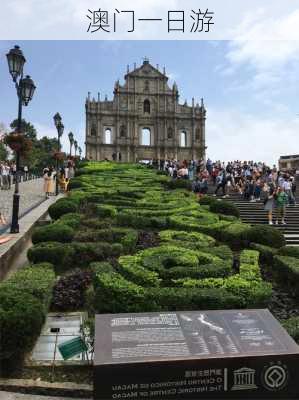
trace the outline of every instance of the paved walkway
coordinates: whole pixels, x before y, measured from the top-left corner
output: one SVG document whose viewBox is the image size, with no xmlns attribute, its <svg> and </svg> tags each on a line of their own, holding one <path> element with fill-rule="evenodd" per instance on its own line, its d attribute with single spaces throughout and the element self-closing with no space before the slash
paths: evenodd
<svg viewBox="0 0 299 400">
<path fill-rule="evenodd" d="M 44 179 L 40 178 L 20 183 L 19 187 L 20 195 L 20 208 L 19 213 L 21 217 L 26 211 L 27 211 L 41 202 L 45 197 L 43 190 L 43 180 Z M 10 190 L 0 190 L 0 211 L 4 216 L 5 220 L 9 223 L 11 222 L 14 186 L 13 184 Z"/>
<path fill-rule="evenodd" d="M 70 398 L 68 397 L 53 397 L 45 396 L 31 395 L 27 395 L 16 393 L 15 393 L 0 391 L 0 400 L 70 400 Z M 77 399 L 77 400 L 81 400 L 80 399 Z M 84 400 L 85 399 L 81 399 L 82 400 Z"/>
</svg>

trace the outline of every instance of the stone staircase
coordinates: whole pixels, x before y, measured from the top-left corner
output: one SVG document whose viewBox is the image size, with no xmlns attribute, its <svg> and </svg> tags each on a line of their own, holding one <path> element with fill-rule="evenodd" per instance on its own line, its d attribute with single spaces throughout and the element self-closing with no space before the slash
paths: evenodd
<svg viewBox="0 0 299 400">
<path fill-rule="evenodd" d="M 236 193 L 231 193 L 229 197 L 224 200 L 233 202 L 238 208 L 240 212 L 240 216 L 242 221 L 246 223 L 253 224 L 268 224 L 267 213 L 264 209 L 263 201 L 257 202 L 250 202 L 244 199 L 240 194 Z M 286 217 L 286 221 L 287 225 L 275 225 L 276 215 L 274 211 L 273 220 L 274 224 L 273 227 L 280 230 L 284 234 L 286 241 L 287 245 L 299 246 L 299 175 L 296 178 L 297 189 L 296 196 L 296 206 L 287 206 Z M 215 190 L 214 186 L 209 186 L 209 194 L 213 194 Z"/>
</svg>

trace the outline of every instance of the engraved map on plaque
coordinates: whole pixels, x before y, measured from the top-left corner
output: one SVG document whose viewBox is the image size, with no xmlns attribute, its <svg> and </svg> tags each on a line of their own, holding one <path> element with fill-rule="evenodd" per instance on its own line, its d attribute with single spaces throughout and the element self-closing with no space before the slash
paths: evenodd
<svg viewBox="0 0 299 400">
<path fill-rule="evenodd" d="M 226 310 L 220 311 L 168 312 L 156 313 L 96 315 L 94 374 L 95 399 L 103 400 L 128 398 L 185 399 L 243 399 L 260 400 L 267 399 L 299 399 L 299 348 L 268 310 Z"/>
<path fill-rule="evenodd" d="M 97 361 L 116 362 L 131 360 L 135 361 L 150 358 L 162 358 L 193 357 L 227 356 L 262 353 L 266 354 L 287 352 L 293 344 L 282 339 L 283 330 L 270 313 L 265 310 L 247 311 L 231 311 L 217 312 L 213 311 L 201 312 L 187 312 L 152 314 L 107 316 L 110 322 L 101 328 L 109 329 L 109 334 L 104 351 L 96 355 L 101 358 Z"/>
</svg>

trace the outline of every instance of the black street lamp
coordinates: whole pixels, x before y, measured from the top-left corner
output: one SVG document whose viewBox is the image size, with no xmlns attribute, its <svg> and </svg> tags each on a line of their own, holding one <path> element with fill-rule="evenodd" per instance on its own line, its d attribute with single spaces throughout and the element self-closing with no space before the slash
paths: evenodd
<svg viewBox="0 0 299 400">
<path fill-rule="evenodd" d="M 54 123 L 57 130 L 58 138 L 58 153 L 56 159 L 56 197 L 59 193 L 58 175 L 59 173 L 59 159 L 60 153 L 59 155 L 61 148 L 61 144 L 60 139 L 63 134 L 64 130 L 64 126 L 62 122 L 62 119 L 59 113 L 56 113 L 53 118 L 54 119 Z"/>
<path fill-rule="evenodd" d="M 7 58 L 9 70 L 15 84 L 16 89 L 18 98 L 18 117 L 17 132 L 20 136 L 22 132 L 22 105 L 27 106 L 32 99 L 34 92 L 36 88 L 33 81 L 28 74 L 24 79 L 23 76 L 23 68 L 26 60 L 19 46 L 15 46 L 6 56 Z M 19 233 L 19 225 L 18 221 L 19 215 L 19 202 L 20 198 L 19 189 L 19 181 L 20 159 L 20 150 L 16 150 L 16 166 L 15 185 L 15 189 L 13 199 L 13 207 L 11 228 L 10 233 Z"/>
</svg>

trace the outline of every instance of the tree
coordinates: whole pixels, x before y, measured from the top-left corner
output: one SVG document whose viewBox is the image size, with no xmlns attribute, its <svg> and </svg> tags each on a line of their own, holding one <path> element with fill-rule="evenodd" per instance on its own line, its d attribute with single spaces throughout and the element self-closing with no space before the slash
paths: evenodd
<svg viewBox="0 0 299 400">
<path fill-rule="evenodd" d="M 72 154 L 72 147 L 74 143 L 74 136 L 72 132 L 69 132 L 68 136 L 70 144 L 70 157 Z"/>
<path fill-rule="evenodd" d="M 45 136 L 38 140 L 38 134 L 36 128 L 32 124 L 28 122 L 23 119 L 21 127 L 22 132 L 25 136 L 31 140 L 32 144 L 32 149 L 28 155 L 20 160 L 24 166 L 25 164 L 32 170 L 39 172 L 45 167 L 54 164 L 53 155 L 56 150 L 57 152 L 58 144 L 58 140 L 55 138 L 49 138 Z M 13 130 L 17 128 L 17 120 L 14 120 L 10 126 Z"/>
<path fill-rule="evenodd" d="M 74 140 L 75 155 L 75 157 L 76 157 L 78 149 L 78 144 L 77 140 Z"/>
<path fill-rule="evenodd" d="M 0 161 L 2 161 L 6 160 L 9 154 L 7 148 L 2 141 L 4 136 L 7 132 L 5 125 L 2 123 L 0 123 Z"/>
<path fill-rule="evenodd" d="M 37 132 L 34 126 L 30 123 L 23 119 L 22 118 L 21 126 L 21 130 L 23 134 L 31 140 L 33 141 L 37 140 Z M 13 129 L 17 129 L 18 124 L 18 120 L 16 118 L 10 125 L 11 128 Z"/>
</svg>

